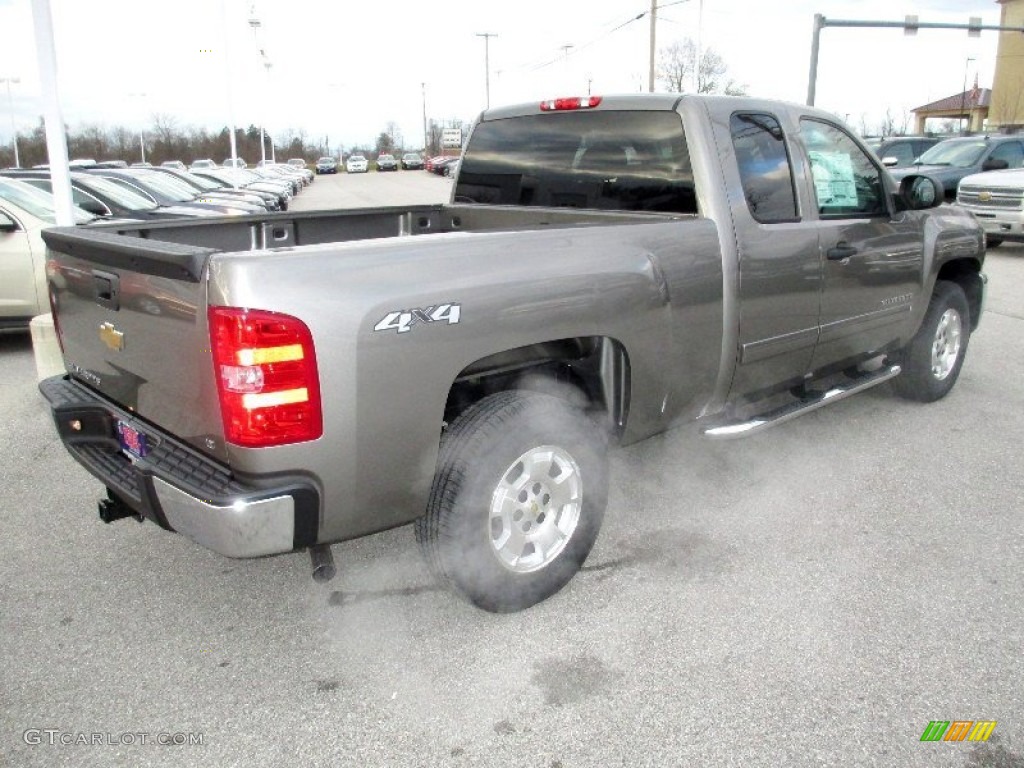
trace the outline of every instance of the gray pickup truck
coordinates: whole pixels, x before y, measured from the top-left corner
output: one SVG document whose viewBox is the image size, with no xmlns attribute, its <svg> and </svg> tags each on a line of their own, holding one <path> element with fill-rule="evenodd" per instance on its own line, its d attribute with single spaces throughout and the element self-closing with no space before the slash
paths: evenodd
<svg viewBox="0 0 1024 768">
<path fill-rule="evenodd" d="M 315 578 L 334 575 L 329 545 L 410 523 L 433 572 L 470 602 L 492 611 L 519 610 L 554 594 L 572 578 L 594 545 L 606 506 L 608 449 L 691 423 L 712 439 L 750 434 L 889 379 L 901 395 L 924 402 L 941 398 L 954 386 L 983 306 L 984 233 L 968 213 L 941 203 L 941 188 L 925 176 L 908 176 L 898 185 L 860 141 L 830 113 L 752 98 L 635 96 L 557 100 L 484 112 L 471 133 L 449 204 L 47 230 L 49 292 L 68 374 L 40 383 L 67 451 L 107 487 L 101 519 L 144 518 L 232 558 L 310 550 Z"/>
</svg>

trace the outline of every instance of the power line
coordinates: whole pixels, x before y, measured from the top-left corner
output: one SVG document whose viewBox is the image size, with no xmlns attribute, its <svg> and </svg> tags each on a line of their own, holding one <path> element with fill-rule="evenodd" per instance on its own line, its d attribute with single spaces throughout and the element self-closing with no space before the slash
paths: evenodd
<svg viewBox="0 0 1024 768">
<path fill-rule="evenodd" d="M 575 55 L 580 52 L 603 40 L 618 31 L 648 16 L 652 12 L 648 9 L 641 12 L 601 34 L 597 37 L 581 45 L 575 46 L 571 54 L 565 53 L 543 61 L 534 65 L 529 64 L 518 67 L 512 67 L 507 70 L 527 70 L 531 72 L 535 72 L 562 61 L 570 55 Z M 674 0 L 676 1 L 656 6 L 655 11 L 689 2 L 691 0 Z M 559 46 L 559 50 L 563 50 L 564 46 Z"/>
</svg>

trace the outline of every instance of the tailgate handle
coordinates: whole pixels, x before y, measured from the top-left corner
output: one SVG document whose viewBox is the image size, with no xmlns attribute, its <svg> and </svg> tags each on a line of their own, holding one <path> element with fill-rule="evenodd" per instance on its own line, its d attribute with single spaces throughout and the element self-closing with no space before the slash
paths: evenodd
<svg viewBox="0 0 1024 768">
<path fill-rule="evenodd" d="M 120 299 L 119 276 L 115 274 L 93 270 L 93 295 L 96 303 L 111 310 L 118 311 L 120 307 Z"/>
</svg>

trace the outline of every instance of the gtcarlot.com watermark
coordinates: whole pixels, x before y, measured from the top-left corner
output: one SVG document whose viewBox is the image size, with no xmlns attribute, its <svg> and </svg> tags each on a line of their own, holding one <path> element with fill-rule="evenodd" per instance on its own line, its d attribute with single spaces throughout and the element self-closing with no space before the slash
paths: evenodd
<svg viewBox="0 0 1024 768">
<path fill-rule="evenodd" d="M 123 732 L 119 733 L 109 732 L 81 732 L 44 728 L 32 728 L 24 731 L 22 737 L 25 744 L 32 746 L 143 746 L 153 745 L 168 746 L 200 746 L 204 744 L 205 733 L 197 732 Z"/>
</svg>

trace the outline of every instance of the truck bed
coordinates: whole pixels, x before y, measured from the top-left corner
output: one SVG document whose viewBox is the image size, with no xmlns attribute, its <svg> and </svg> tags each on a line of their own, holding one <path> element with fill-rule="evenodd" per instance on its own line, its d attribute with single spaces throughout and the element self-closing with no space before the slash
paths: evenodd
<svg viewBox="0 0 1024 768">
<path fill-rule="evenodd" d="M 497 232 L 650 221 L 668 218 L 687 218 L 678 214 L 538 208 L 438 204 L 410 208 L 400 207 L 294 213 L 290 212 L 218 219 L 141 222 L 129 227 L 123 223 L 91 227 L 87 230 L 54 230 L 47 233 L 47 241 L 53 249 L 62 250 L 58 244 L 76 243 L 90 251 L 92 260 L 103 259 L 102 250 L 112 250 L 106 261 L 96 261 L 111 266 L 123 266 L 122 255 L 129 255 L 135 249 L 156 256 L 156 262 L 189 262 L 188 274 L 195 279 L 194 270 L 213 252 L 235 252 L 456 232 Z M 152 248 L 122 240 L 110 241 L 110 237 L 130 237 L 196 247 L 202 250 L 186 261 L 184 251 L 157 246 Z M 134 268 L 161 270 L 156 264 L 135 261 Z M 102 246 L 97 249 L 87 249 L 90 240 Z M 121 244 L 115 249 L 108 248 L 114 241 Z"/>
</svg>

